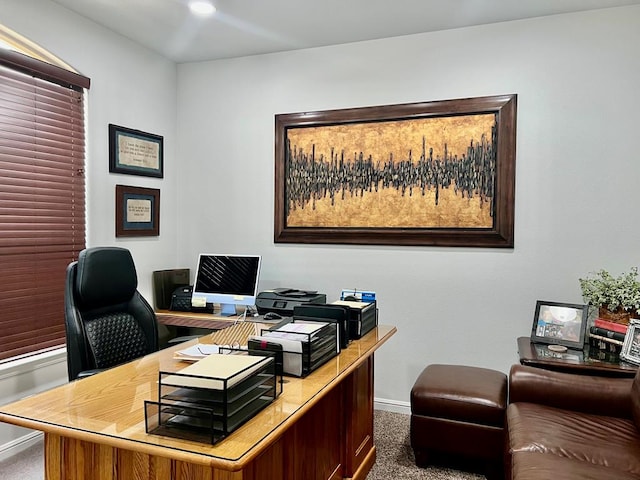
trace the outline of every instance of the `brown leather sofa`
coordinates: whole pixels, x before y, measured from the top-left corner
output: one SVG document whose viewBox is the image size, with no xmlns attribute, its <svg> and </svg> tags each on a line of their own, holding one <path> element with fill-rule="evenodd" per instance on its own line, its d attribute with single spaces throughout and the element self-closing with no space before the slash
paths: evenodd
<svg viewBox="0 0 640 480">
<path fill-rule="evenodd" d="M 509 403 L 506 414 L 505 478 L 516 480 L 541 480 L 558 479 L 567 480 L 640 479 L 640 373 L 633 379 L 600 377 L 557 372 L 514 364 L 509 373 Z"/>
</svg>

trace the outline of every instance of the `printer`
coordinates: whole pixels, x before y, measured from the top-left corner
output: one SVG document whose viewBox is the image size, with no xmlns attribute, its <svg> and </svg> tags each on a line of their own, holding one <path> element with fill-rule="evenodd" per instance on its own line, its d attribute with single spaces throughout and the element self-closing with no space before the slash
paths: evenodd
<svg viewBox="0 0 640 480">
<path fill-rule="evenodd" d="M 263 315 L 269 312 L 273 312 L 283 316 L 291 316 L 295 306 L 310 304 L 322 304 L 326 303 L 326 294 L 321 294 L 316 291 L 295 289 L 291 288 L 278 288 L 276 289 L 263 291 L 258 294 L 256 298 L 256 307 L 259 315 Z"/>
</svg>

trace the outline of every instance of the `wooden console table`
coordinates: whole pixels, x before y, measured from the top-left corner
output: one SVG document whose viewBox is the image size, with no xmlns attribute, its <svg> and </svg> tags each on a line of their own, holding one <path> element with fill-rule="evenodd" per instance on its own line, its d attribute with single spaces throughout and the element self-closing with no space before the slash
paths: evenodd
<svg viewBox="0 0 640 480">
<path fill-rule="evenodd" d="M 624 377 L 635 377 L 638 366 L 623 362 L 614 363 L 596 359 L 589 356 L 588 346 L 583 350 L 575 350 L 569 349 L 565 352 L 551 352 L 546 344 L 536 344 L 531 342 L 529 337 L 519 337 L 517 340 L 519 360 L 521 364 L 546 369 L 579 374 Z"/>
<path fill-rule="evenodd" d="M 148 355 L 132 362 L 0 407 L 0 421 L 42 431 L 45 435 L 45 479 L 50 480 L 94 479 L 99 480 L 303 480 L 335 480 L 349 478 L 364 480 L 375 461 L 376 452 L 373 443 L 373 396 L 374 352 L 396 332 L 396 327 L 380 325 L 361 339 L 354 341 L 337 356 L 304 379 L 285 377 L 282 395 L 225 439 L 213 445 L 148 434 L 145 430 L 144 401 L 158 398 L 158 371 L 176 371 L 186 365 L 171 358 L 175 349 L 184 348 L 184 344 Z"/>
</svg>

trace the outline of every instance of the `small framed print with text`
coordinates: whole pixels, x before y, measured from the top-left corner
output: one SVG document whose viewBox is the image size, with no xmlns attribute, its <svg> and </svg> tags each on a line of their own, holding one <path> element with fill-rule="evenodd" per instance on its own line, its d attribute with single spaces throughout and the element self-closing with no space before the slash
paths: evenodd
<svg viewBox="0 0 640 480">
<path fill-rule="evenodd" d="M 159 229 L 160 189 L 154 189 L 121 185 L 116 185 L 116 237 L 159 236 Z"/>
</svg>

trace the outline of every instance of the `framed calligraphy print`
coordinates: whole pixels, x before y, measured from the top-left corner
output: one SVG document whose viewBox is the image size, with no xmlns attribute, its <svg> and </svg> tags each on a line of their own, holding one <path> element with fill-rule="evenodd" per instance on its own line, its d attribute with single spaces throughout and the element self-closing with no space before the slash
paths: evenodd
<svg viewBox="0 0 640 480">
<path fill-rule="evenodd" d="M 116 237 L 155 236 L 159 236 L 160 204 L 160 190 L 154 189 L 121 185 L 116 185 Z"/>
<path fill-rule="evenodd" d="M 109 172 L 163 178 L 163 137 L 161 136 L 115 125 L 109 123 Z"/>
</svg>

